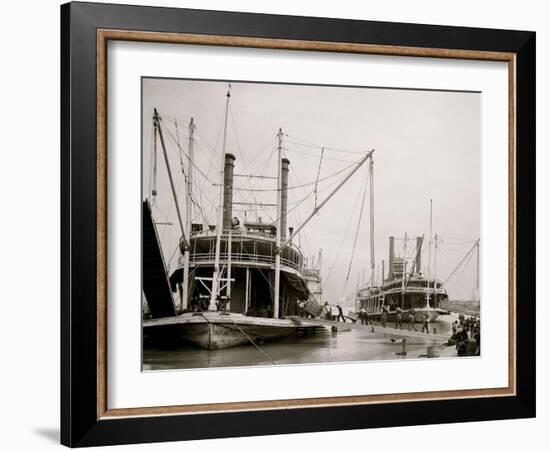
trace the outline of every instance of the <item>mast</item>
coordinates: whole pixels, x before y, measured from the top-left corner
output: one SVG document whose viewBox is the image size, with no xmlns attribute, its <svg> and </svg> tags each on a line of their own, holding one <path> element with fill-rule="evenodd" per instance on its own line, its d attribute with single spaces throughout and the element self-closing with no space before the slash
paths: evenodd
<svg viewBox="0 0 550 450">
<path fill-rule="evenodd" d="M 371 156 L 369 164 L 369 179 L 370 187 L 369 185 L 370 197 L 370 203 L 369 207 L 370 211 L 370 252 L 371 272 L 370 285 L 373 286 L 375 282 L 375 265 L 374 242 L 374 203 L 373 180 L 373 159 Z"/>
<path fill-rule="evenodd" d="M 406 270 L 407 262 L 406 257 L 407 253 L 407 234 L 405 231 L 404 237 L 403 250 L 402 267 L 401 300 L 401 308 L 404 308 L 405 286 L 405 282 Z"/>
<path fill-rule="evenodd" d="M 186 238 L 184 228 L 181 212 L 179 206 L 177 195 L 169 163 L 168 156 L 166 149 L 161 126 L 159 121 L 161 120 L 159 116 L 156 107 L 154 110 L 154 117 L 153 117 L 155 129 L 158 129 L 158 133 L 167 169 L 170 184 L 175 206 L 180 227 L 181 236 L 181 240 L 184 248 L 190 247 Z"/>
<path fill-rule="evenodd" d="M 480 294 L 479 290 L 480 286 L 480 272 L 479 274 L 480 266 L 480 255 L 479 240 L 477 241 L 476 262 L 476 293 L 475 300 L 479 302 L 480 300 Z"/>
<path fill-rule="evenodd" d="M 152 157 L 153 161 L 152 168 L 152 173 L 150 191 L 152 204 L 156 204 L 157 188 L 157 126 L 155 121 L 154 132 L 153 154 Z"/>
<path fill-rule="evenodd" d="M 190 238 L 191 240 L 192 218 L 192 194 L 193 172 L 194 144 L 194 134 L 195 126 L 193 118 L 191 118 L 189 126 L 188 162 L 187 173 L 187 182 L 186 217 L 186 227 L 190 234 Z M 189 245 L 184 252 L 183 279 L 183 284 L 182 311 L 187 308 L 189 300 L 189 287 L 190 289 L 189 278 L 190 250 Z"/>
<path fill-rule="evenodd" d="M 228 231 L 228 238 L 227 265 L 227 280 L 226 295 L 228 299 L 229 303 L 230 302 L 231 296 L 231 264 L 232 242 L 232 232 L 231 227 Z"/>
<path fill-rule="evenodd" d="M 277 150 L 278 154 L 277 159 L 278 159 L 277 184 L 277 213 L 276 236 L 275 272 L 274 298 L 273 317 L 278 319 L 279 315 L 279 300 L 280 278 L 280 252 L 279 250 L 281 242 L 281 237 L 282 211 L 281 207 L 282 199 L 281 183 L 282 161 L 282 137 L 283 135 L 281 127 L 277 135 L 278 141 L 278 145 Z M 292 236 L 288 239 L 290 240 Z"/>
<path fill-rule="evenodd" d="M 432 199 L 430 199 L 430 211 L 429 234 L 429 249 L 428 264 L 427 275 L 428 273 L 427 282 L 426 307 L 429 311 L 430 307 L 429 303 L 430 293 L 430 286 L 431 268 L 431 264 L 432 242 Z"/>
<path fill-rule="evenodd" d="M 435 299 L 436 301 L 437 287 L 436 279 L 437 275 L 437 255 L 438 241 L 438 237 L 437 232 L 434 237 L 434 260 L 433 281 L 434 302 L 434 307 L 436 304 Z"/>
<path fill-rule="evenodd" d="M 224 129 L 221 160 L 220 181 L 218 212 L 216 232 L 215 260 L 212 281 L 211 297 L 208 309 L 210 311 L 216 311 L 216 299 L 219 292 L 220 264 L 220 257 L 221 237 L 223 225 L 223 207 L 224 185 L 224 177 L 225 157 L 227 134 L 227 127 L 230 95 L 230 85 L 226 95 L 226 104 L 224 122 Z"/>
<path fill-rule="evenodd" d="M 322 281 L 321 283 L 322 277 L 322 247 L 319 251 L 318 265 L 319 283 L 319 303 L 323 302 L 322 301 Z"/>
<path fill-rule="evenodd" d="M 407 249 L 408 237 L 407 232 L 405 232 L 403 242 L 403 261 L 407 260 L 406 259 L 407 253 Z M 403 275 L 405 273 L 404 269 L 403 271 Z"/>
</svg>

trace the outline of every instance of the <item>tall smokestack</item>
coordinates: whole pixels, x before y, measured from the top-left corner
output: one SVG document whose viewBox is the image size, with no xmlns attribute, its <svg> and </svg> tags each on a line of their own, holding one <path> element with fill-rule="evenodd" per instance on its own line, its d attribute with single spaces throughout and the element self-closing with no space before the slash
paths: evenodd
<svg viewBox="0 0 550 450">
<path fill-rule="evenodd" d="M 390 236 L 389 239 L 389 262 L 388 275 L 388 279 L 391 280 L 394 278 L 393 266 L 394 260 L 394 236 Z"/>
<path fill-rule="evenodd" d="M 286 157 L 281 160 L 282 163 L 281 168 L 281 227 L 281 241 L 285 242 L 287 234 L 287 214 L 288 192 L 288 182 L 289 166 L 290 162 Z"/>
<path fill-rule="evenodd" d="M 416 259 L 416 272 L 419 273 L 421 272 L 421 248 L 423 241 L 423 237 L 417 237 L 416 240 L 416 250 L 417 254 Z"/>
<path fill-rule="evenodd" d="M 223 229 L 230 229 L 232 225 L 232 209 L 233 187 L 233 177 L 235 156 L 229 153 L 225 154 L 224 176 L 223 211 Z"/>
</svg>

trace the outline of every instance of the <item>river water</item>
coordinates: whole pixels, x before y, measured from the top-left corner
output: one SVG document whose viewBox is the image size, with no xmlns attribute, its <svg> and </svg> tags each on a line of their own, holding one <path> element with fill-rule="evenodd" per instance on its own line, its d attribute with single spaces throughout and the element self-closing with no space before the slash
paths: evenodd
<svg viewBox="0 0 550 450">
<path fill-rule="evenodd" d="M 401 351 L 401 344 L 393 342 L 387 338 L 370 332 L 370 327 L 365 327 L 365 331 L 356 329 L 334 333 L 328 328 L 303 337 L 293 336 L 280 340 L 265 343 L 260 346 L 261 350 L 252 345 L 241 346 L 214 351 L 208 351 L 189 345 L 173 349 L 145 348 L 143 354 L 143 370 L 163 370 L 261 365 L 302 364 L 401 359 L 416 358 L 426 353 L 427 344 L 408 344 L 406 356 L 395 354 Z M 438 328 L 438 333 L 448 333 L 450 315 L 431 325 Z"/>
</svg>

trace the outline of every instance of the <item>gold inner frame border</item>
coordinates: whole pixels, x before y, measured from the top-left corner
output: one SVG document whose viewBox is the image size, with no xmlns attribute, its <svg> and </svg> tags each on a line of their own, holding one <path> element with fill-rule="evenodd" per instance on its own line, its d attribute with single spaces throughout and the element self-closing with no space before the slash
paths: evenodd
<svg viewBox="0 0 550 450">
<path fill-rule="evenodd" d="M 96 53 L 97 163 L 97 277 L 97 419 L 112 419 L 125 417 L 228 412 L 370 404 L 486 397 L 511 396 L 516 394 L 516 185 L 516 57 L 516 53 L 436 48 L 431 48 L 366 44 L 210 35 L 106 29 L 98 29 Z M 508 386 L 499 388 L 418 392 L 407 393 L 328 397 L 202 404 L 198 405 L 155 406 L 136 408 L 109 409 L 107 403 L 107 288 L 107 183 L 107 44 L 109 40 L 239 47 L 368 54 L 496 61 L 507 62 L 509 78 L 508 145 L 508 195 L 509 217 L 508 223 L 509 279 L 508 294 L 509 310 L 509 351 Z"/>
</svg>

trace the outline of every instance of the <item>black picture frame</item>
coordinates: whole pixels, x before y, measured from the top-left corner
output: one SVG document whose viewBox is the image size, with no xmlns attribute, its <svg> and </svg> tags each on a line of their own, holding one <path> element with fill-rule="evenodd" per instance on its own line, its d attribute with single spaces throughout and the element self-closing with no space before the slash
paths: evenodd
<svg viewBox="0 0 550 450">
<path fill-rule="evenodd" d="M 530 32 L 337 19 L 86 3 L 77 2 L 61 5 L 61 359 L 61 443 L 72 447 L 307 432 L 535 417 L 535 248 L 535 32 Z M 97 88 L 97 29 L 130 30 L 165 33 L 182 33 L 378 45 L 513 53 L 516 57 L 515 99 L 516 197 L 516 328 L 515 395 L 474 398 L 311 407 L 201 414 L 182 414 L 118 418 L 98 417 L 97 255 Z"/>
</svg>

